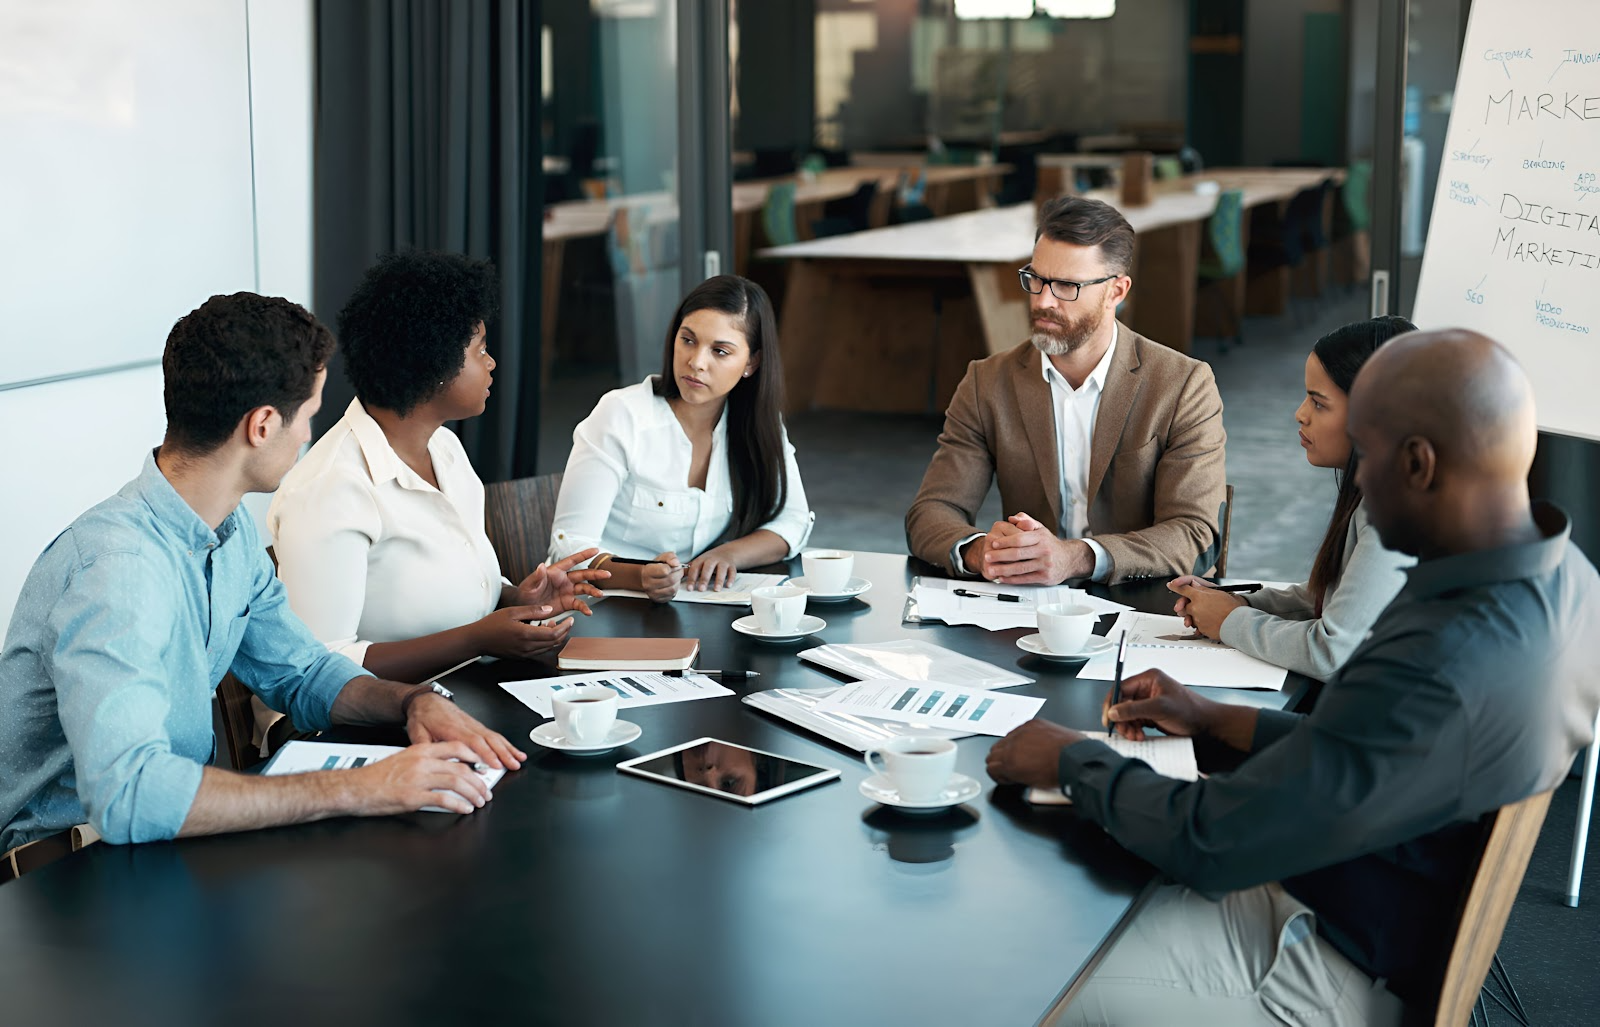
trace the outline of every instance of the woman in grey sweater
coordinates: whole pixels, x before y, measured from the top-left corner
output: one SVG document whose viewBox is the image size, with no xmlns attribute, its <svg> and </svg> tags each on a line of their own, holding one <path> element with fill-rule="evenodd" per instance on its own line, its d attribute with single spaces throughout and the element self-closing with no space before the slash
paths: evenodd
<svg viewBox="0 0 1600 1027">
<path fill-rule="evenodd" d="M 1330 521 L 1307 582 L 1248 595 L 1217 592 L 1203 579 L 1184 575 L 1168 586 L 1181 596 L 1174 609 L 1198 632 L 1272 664 L 1322 680 L 1343 665 L 1405 582 L 1404 569 L 1415 561 L 1383 547 L 1368 520 L 1355 479 L 1357 459 L 1345 430 L 1349 391 L 1361 366 L 1382 343 L 1416 326 L 1402 317 L 1385 316 L 1344 326 L 1319 340 L 1305 361 L 1306 397 L 1296 411 L 1300 442 L 1311 465 L 1335 469 L 1339 490 Z"/>
</svg>

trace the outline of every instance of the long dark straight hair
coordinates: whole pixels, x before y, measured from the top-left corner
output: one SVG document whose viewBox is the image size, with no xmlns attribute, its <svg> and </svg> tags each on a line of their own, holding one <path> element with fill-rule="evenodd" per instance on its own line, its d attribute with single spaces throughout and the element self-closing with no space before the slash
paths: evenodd
<svg viewBox="0 0 1600 1027">
<path fill-rule="evenodd" d="M 1417 326 L 1402 316 L 1386 315 L 1346 325 L 1324 336 L 1315 343 L 1313 352 L 1336 387 L 1348 396 L 1358 372 L 1368 359 L 1381 345 L 1397 335 L 1416 330 Z M 1349 523 L 1363 496 L 1355 481 L 1357 459 L 1353 447 L 1345 467 L 1336 471 L 1338 493 L 1328 527 L 1315 559 L 1308 587 L 1315 597 L 1319 614 L 1327 591 L 1336 580 L 1344 559 Z"/>
<path fill-rule="evenodd" d="M 787 479 L 781 417 L 784 395 L 783 370 L 772 303 L 762 287 L 744 277 L 725 275 L 707 279 L 687 294 L 677 309 L 666 337 L 661 375 L 654 384 L 655 395 L 670 399 L 681 396 L 673 369 L 677 337 L 685 317 L 699 310 L 715 310 L 737 319 L 752 354 L 761 354 L 759 365 L 749 378 L 740 378 L 727 397 L 727 456 L 733 500 L 732 518 L 721 541 L 746 536 L 777 516 L 787 500 Z"/>
</svg>

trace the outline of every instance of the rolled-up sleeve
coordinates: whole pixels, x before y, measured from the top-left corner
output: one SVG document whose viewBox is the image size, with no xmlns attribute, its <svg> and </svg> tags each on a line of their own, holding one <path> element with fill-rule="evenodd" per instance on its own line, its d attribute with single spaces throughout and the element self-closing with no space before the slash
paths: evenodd
<svg viewBox="0 0 1600 1027">
<path fill-rule="evenodd" d="M 172 632 L 173 604 L 147 562 L 130 552 L 103 553 L 79 569 L 50 614 L 49 625 L 54 644 L 52 658 L 59 720 L 74 757 L 77 793 L 89 821 L 106 841 L 121 844 L 170 839 L 176 836 L 187 818 L 204 771 L 200 762 L 175 753 L 166 723 L 174 702 L 173 682 L 163 671 L 161 641 Z"/>
<path fill-rule="evenodd" d="M 582 421 L 574 431 L 572 448 L 563 477 L 551 529 L 549 560 L 554 562 L 589 548 L 600 548 L 617 495 L 628 476 L 627 436 L 632 422 L 621 396 L 613 392 L 602 399 L 590 416 Z"/>
<path fill-rule="evenodd" d="M 233 672 L 272 709 L 288 713 L 296 726 L 305 730 L 324 730 L 332 726 L 331 711 L 339 692 L 353 678 L 370 673 L 348 657 L 321 644 L 290 607 L 285 585 L 275 576 L 270 562 L 261 550 L 255 572 L 249 619 L 233 662 Z"/>
<path fill-rule="evenodd" d="M 785 459 L 786 495 L 784 504 L 775 517 L 761 527 L 782 537 L 790 545 L 785 559 L 796 557 L 810 537 L 814 522 L 814 516 L 808 504 L 797 461 L 795 448 L 790 442 L 785 429 L 782 439 Z"/>
</svg>

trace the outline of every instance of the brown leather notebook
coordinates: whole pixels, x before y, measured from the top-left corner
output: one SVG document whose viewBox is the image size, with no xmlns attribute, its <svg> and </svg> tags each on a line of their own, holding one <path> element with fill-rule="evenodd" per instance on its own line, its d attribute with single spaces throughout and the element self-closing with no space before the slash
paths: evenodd
<svg viewBox="0 0 1600 1027">
<path fill-rule="evenodd" d="M 559 654 L 558 667 L 564 670 L 685 670 L 691 666 L 698 655 L 699 640 L 691 638 L 615 638 L 583 636 L 569 640 Z"/>
</svg>

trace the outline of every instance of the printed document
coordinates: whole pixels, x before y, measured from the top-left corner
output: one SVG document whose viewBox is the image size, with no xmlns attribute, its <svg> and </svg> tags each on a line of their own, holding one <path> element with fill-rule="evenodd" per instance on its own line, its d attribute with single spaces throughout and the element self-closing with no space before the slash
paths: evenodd
<svg viewBox="0 0 1600 1027">
<path fill-rule="evenodd" d="M 1044 703 L 1044 699 L 934 683 L 919 683 L 897 680 L 858 681 L 841 687 L 816 705 L 817 712 L 840 712 L 907 724 L 914 730 L 920 726 L 950 727 L 981 734 L 1001 736 L 1035 716 Z"/>
<path fill-rule="evenodd" d="M 604 685 L 618 694 L 618 709 L 624 709 L 732 695 L 731 690 L 707 677 L 690 672 L 680 676 L 656 672 L 605 671 L 601 672 L 501 683 L 501 688 L 544 718 L 553 716 L 551 696 L 554 692 L 580 685 L 593 684 Z"/>
<path fill-rule="evenodd" d="M 751 605 L 751 591 L 757 588 L 781 584 L 788 580 L 788 575 L 765 573 L 741 573 L 737 574 L 727 587 L 719 590 L 694 591 L 680 588 L 671 601 L 676 602 L 722 605 Z M 602 589 L 605 596 L 647 598 L 646 592 L 637 590 L 615 589 Z"/>
<path fill-rule="evenodd" d="M 800 658 L 858 679 L 876 679 L 891 678 L 916 681 L 934 680 L 967 688 L 982 689 L 1004 688 L 1029 683 L 1033 680 L 1000 667 L 924 641 L 915 639 L 901 639 L 879 643 L 829 644 L 798 652 Z"/>
<path fill-rule="evenodd" d="M 375 762 L 402 751 L 404 747 L 383 745 L 305 741 L 295 740 L 286 743 L 276 754 L 263 772 L 263 776 L 275 776 L 326 770 L 342 770 L 353 769 Z M 491 790 L 505 774 L 505 769 L 486 768 L 478 773 Z M 421 808 L 427 812 L 454 812 L 443 808 L 430 806 Z"/>
<path fill-rule="evenodd" d="M 1191 738 L 1171 736 L 1152 736 L 1143 741 L 1128 740 L 1118 736 L 1104 736 L 1097 733 L 1090 736 L 1093 740 L 1100 741 L 1124 757 L 1143 761 L 1157 774 L 1184 781 L 1194 781 L 1200 778 Z M 1030 788 L 1025 797 L 1028 802 L 1043 805 L 1070 804 L 1071 798 L 1058 789 Z"/>
<path fill-rule="evenodd" d="M 1127 611 L 1119 615 L 1106 636 L 1116 643 L 1124 630 L 1128 633 L 1124 678 L 1152 668 L 1161 670 L 1185 685 L 1282 690 L 1288 677 L 1285 670 L 1245 654 L 1224 643 L 1209 639 L 1186 639 L 1194 632 L 1184 625 L 1181 617 Z M 1078 674 L 1079 679 L 1115 680 L 1116 654 L 1115 649 L 1090 659 Z"/>
<path fill-rule="evenodd" d="M 916 605 L 916 615 L 923 620 L 938 620 L 950 625 L 973 625 L 992 631 L 1020 628 L 1037 629 L 1036 609 L 1042 605 L 1061 602 L 1087 606 L 1101 616 L 1132 610 L 1129 606 L 1091 595 L 1084 590 L 1060 586 L 998 585 L 985 581 L 966 581 L 920 576 L 915 580 L 911 595 Z M 1015 601 L 1000 599 L 1000 595 L 1015 596 Z M 977 595 L 957 595 L 957 590 Z"/>
</svg>

